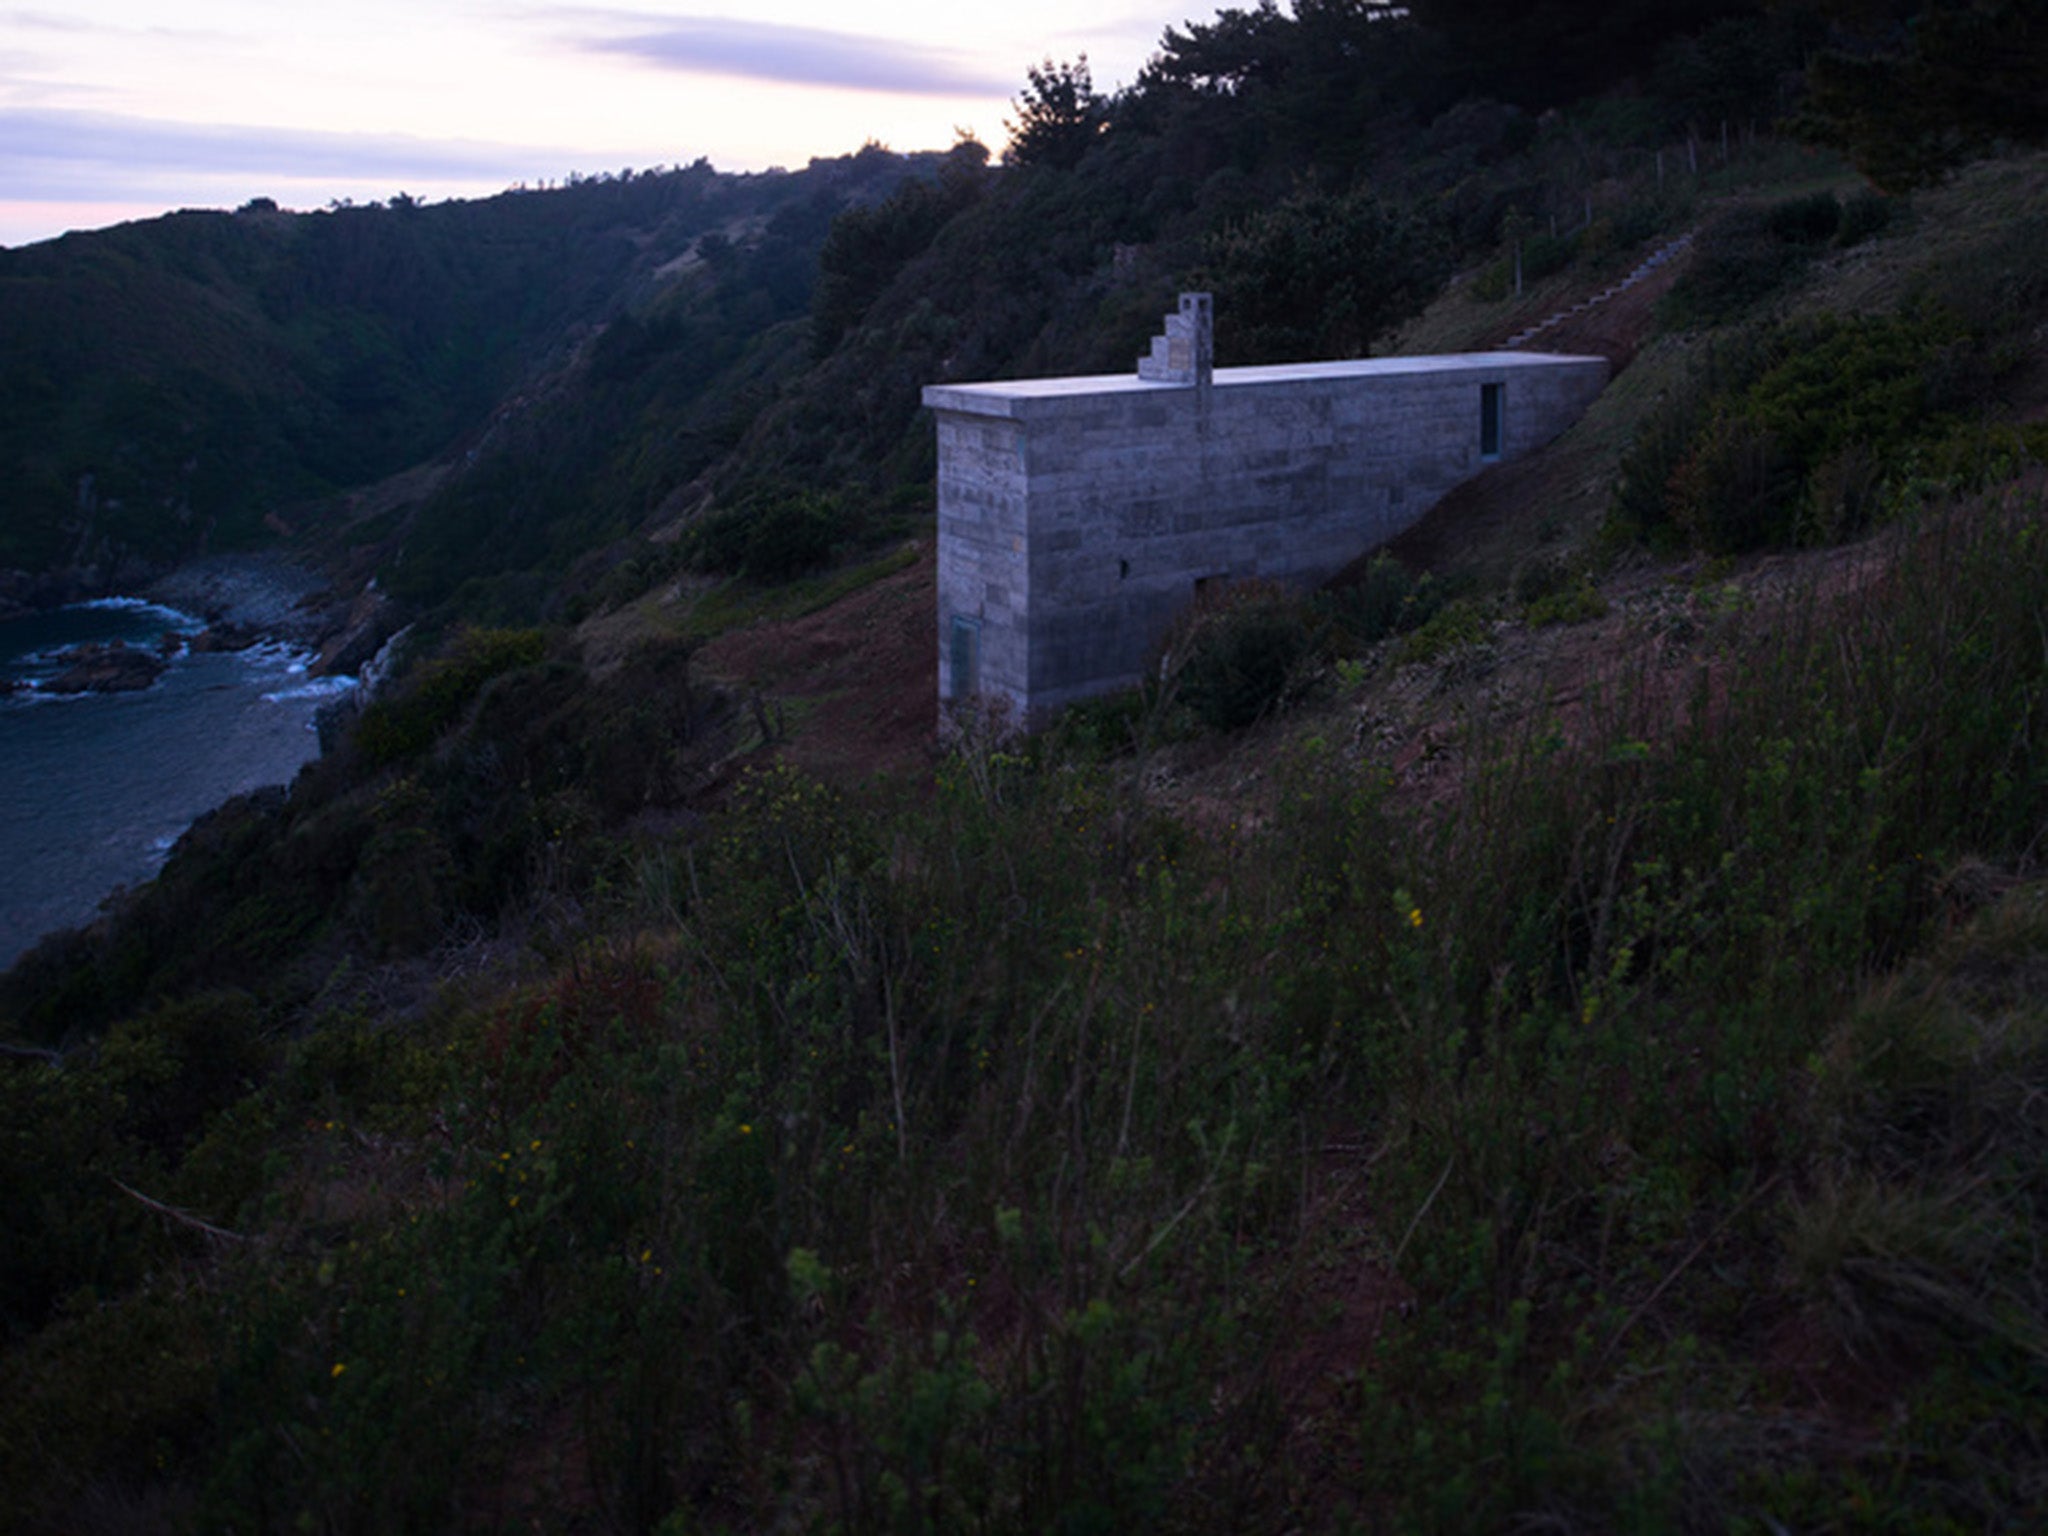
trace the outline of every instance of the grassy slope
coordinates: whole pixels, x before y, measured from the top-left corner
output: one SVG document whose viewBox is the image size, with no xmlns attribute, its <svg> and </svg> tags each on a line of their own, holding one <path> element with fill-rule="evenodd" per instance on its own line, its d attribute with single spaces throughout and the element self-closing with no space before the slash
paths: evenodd
<svg viewBox="0 0 2048 1536">
<path fill-rule="evenodd" d="M 634 626 L 688 627 L 681 603 L 605 618 L 588 662 L 507 639 L 422 719 L 449 732 L 357 789 L 310 783 L 274 819 L 229 816 L 174 860 L 156 918 L 258 947 L 285 880 L 331 881 L 345 896 L 275 970 L 168 973 L 98 1046 L 4 1065 L 9 1261 L 0 1476 L 29 1529 L 264 1528 L 846 1529 L 2021 1529 L 2038 1513 L 2048 1312 L 2038 1273 L 2047 905 L 2031 874 L 2048 794 L 2037 617 L 2048 597 L 2039 475 L 1845 551 L 1609 572 L 1605 617 L 1535 632 L 1498 598 L 1476 642 L 1387 643 L 1300 712 L 1233 739 L 1105 755 L 1126 724 L 1107 709 L 1027 754 L 970 741 L 910 803 L 784 773 L 732 776 L 759 744 L 743 716 L 658 714 L 678 674 L 635 661 Z M 1587 553 L 1598 483 L 1677 362 L 1667 342 L 1555 453 L 1567 510 L 1505 521 L 1489 570 Z M 1873 250 L 1815 270 L 1810 293 L 1893 285 L 1975 216 L 1966 180 Z M 454 918 L 485 849 L 507 900 L 495 939 Z M 450 912 L 431 964 L 406 952 L 420 912 Z M 46 995 L 23 1015 L 54 1045 L 77 1023 Z M 2018 198 L 2033 160 L 1975 173 Z M 82 958 L 144 965 L 135 935 Z"/>
</svg>

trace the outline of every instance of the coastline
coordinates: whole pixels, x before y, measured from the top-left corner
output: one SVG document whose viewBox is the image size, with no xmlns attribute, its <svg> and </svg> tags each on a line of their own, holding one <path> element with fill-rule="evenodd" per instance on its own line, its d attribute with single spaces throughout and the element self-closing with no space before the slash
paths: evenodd
<svg viewBox="0 0 2048 1536">
<path fill-rule="evenodd" d="M 332 621 L 333 589 L 324 576 L 279 556 L 259 553 L 204 556 L 175 567 L 143 585 L 135 594 L 147 600 L 201 616 L 211 625 L 227 626 L 314 650 Z"/>
<path fill-rule="evenodd" d="M 189 827 L 239 796 L 273 787 L 281 794 L 298 771 L 329 747 L 335 724 L 353 704 L 353 681 L 393 627 L 385 600 L 342 597 L 322 575 L 274 555 L 224 555 L 194 561 L 113 595 L 64 593 L 66 601 L 5 616 L 32 622 L 80 605 L 127 613 L 146 606 L 182 614 L 235 639 L 234 646 L 180 648 L 169 670 L 143 690 L 35 704 L 0 744 L 9 779 L 0 800 L 0 836 L 13 866 L 0 911 L 0 972 L 10 969 L 47 939 L 94 923 L 108 901 L 154 878 L 166 855 Z"/>
<path fill-rule="evenodd" d="M 359 592 L 349 593 L 316 566 L 274 551 L 236 551 L 197 556 L 167 568 L 116 564 L 113 569 L 75 568 L 36 572 L 0 568 L 0 622 L 31 618 L 81 604 L 130 597 L 187 612 L 228 634 L 257 641 L 278 640 L 314 653 L 313 676 L 358 673 L 399 627 L 398 615 L 373 580 Z"/>
</svg>

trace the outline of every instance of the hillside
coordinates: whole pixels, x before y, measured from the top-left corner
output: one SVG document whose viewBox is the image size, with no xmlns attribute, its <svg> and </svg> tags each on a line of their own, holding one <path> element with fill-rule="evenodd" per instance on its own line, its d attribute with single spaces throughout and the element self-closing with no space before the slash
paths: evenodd
<svg viewBox="0 0 2048 1536">
<path fill-rule="evenodd" d="M 291 215 L 260 199 L 233 213 L 187 212 L 0 253 L 0 462 L 9 482 L 0 557 L 17 591 L 114 588 L 200 552 L 318 541 L 347 504 L 332 499 L 425 463 L 469 463 L 525 411 L 537 386 L 573 364 L 594 337 L 610 336 L 596 367 L 619 369 L 634 344 L 606 329 L 627 307 L 715 308 L 715 324 L 700 323 L 699 356 L 670 388 L 688 400 L 761 332 L 808 309 L 815 256 L 835 212 L 887 193 L 932 161 L 873 151 L 774 176 L 722 175 L 708 165 L 594 178 L 567 187 L 427 206 L 409 200 Z M 745 277 L 723 292 L 724 270 L 744 255 Z"/>
<path fill-rule="evenodd" d="M 969 145 L 825 225 L 808 310 L 751 328 L 721 320 L 748 270 L 635 292 L 504 399 L 462 450 L 330 502 L 322 558 L 397 586 L 421 621 L 404 671 L 290 790 L 223 806 L 91 929 L 47 940 L 0 982 L 0 1504 L 23 1531 L 2025 1531 L 2040 1525 L 2048 1414 L 2048 1288 L 2042 1280 L 2048 947 L 2048 542 L 2048 158 L 1956 123 L 1918 148 L 1973 159 L 1884 194 L 1841 157 L 1774 131 L 1686 132 L 1706 103 L 1806 98 L 1789 10 L 1543 4 L 1468 57 L 1431 51 L 1499 8 L 1431 0 L 1409 26 L 1346 3 L 1232 13 L 1168 34 L 1155 80 L 1113 100 L 1059 93 L 1029 156 L 995 170 Z M 1493 346 L 1535 324 L 1628 363 L 1581 423 L 1541 453 L 1482 476 L 1325 593 L 1247 586 L 1188 616 L 1155 685 L 1077 707 L 1030 741 L 935 729 L 929 440 L 913 391 L 924 379 L 1126 365 L 1164 292 L 1198 277 L 1238 300 L 1246 349 Z M 1530 77 L 1547 26 L 1579 26 L 1619 73 Z M 1608 304 L 1576 309 L 1687 232 L 1686 254 Z M 1390 287 L 1337 282 L 1361 249 L 1389 256 Z"/>
</svg>

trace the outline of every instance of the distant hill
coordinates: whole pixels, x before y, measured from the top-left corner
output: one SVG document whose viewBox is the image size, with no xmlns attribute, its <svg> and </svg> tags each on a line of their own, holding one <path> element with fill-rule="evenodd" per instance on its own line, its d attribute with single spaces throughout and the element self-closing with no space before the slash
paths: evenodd
<svg viewBox="0 0 2048 1536">
<path fill-rule="evenodd" d="M 0 253 L 0 477 L 6 485 L 0 566 L 33 573 L 66 571 L 81 585 L 109 584 L 201 551 L 264 542 L 318 514 L 318 499 L 379 480 L 478 438 L 524 382 L 631 304 L 650 301 L 702 271 L 745 258 L 754 304 L 727 316 L 743 335 L 808 308 L 816 250 L 840 209 L 885 195 L 921 161 L 874 148 L 788 174 L 726 175 L 705 164 L 426 206 L 411 200 L 293 215 L 259 199 L 234 213 L 185 212 Z"/>
</svg>

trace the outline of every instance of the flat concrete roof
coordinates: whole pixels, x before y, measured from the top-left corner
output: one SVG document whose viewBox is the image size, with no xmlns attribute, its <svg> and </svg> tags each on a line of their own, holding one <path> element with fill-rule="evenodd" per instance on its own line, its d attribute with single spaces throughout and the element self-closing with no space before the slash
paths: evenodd
<svg viewBox="0 0 2048 1536">
<path fill-rule="evenodd" d="M 1386 357 L 1215 369 L 1211 387 L 1221 389 L 1346 380 L 1364 380 L 1446 373 L 1515 371 L 1605 362 L 1598 357 L 1524 352 L 1489 352 Z M 1145 380 L 1133 373 L 925 386 L 921 402 L 930 409 L 996 417 L 1016 416 L 1020 405 L 1129 394 L 1170 393 L 1191 390 L 1193 385 Z"/>
</svg>

